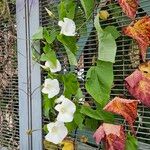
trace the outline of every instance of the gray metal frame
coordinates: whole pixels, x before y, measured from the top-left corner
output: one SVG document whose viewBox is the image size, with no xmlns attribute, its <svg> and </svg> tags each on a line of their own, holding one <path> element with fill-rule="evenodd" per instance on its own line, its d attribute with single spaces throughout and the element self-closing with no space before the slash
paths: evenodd
<svg viewBox="0 0 150 150">
<path fill-rule="evenodd" d="M 41 77 L 40 66 L 35 63 L 32 59 L 31 39 L 32 35 L 36 32 L 39 26 L 39 0 L 16 0 L 17 30 L 17 39 L 18 61 L 18 66 L 19 88 L 19 114 L 20 142 L 20 150 L 42 150 L 42 110 L 40 86 L 41 84 Z"/>
</svg>

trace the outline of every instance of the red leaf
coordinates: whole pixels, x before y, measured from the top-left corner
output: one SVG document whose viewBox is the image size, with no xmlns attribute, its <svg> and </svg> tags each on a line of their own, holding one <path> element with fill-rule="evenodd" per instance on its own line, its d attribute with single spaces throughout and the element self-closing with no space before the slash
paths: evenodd
<svg viewBox="0 0 150 150">
<path fill-rule="evenodd" d="M 132 74 L 125 79 L 125 85 L 128 90 L 132 96 L 133 96 L 137 99 L 138 99 L 144 104 L 149 107 L 150 107 L 150 61 L 140 65 L 139 68 L 140 69 L 135 70 Z"/>
<path fill-rule="evenodd" d="M 149 48 L 150 42 L 150 17 L 148 16 L 146 16 L 141 19 L 135 22 L 132 22 L 129 26 L 124 28 L 123 30 L 124 34 L 131 37 L 137 41 L 140 51 L 142 58 L 143 61 L 145 61 L 146 53 L 148 46 Z"/>
<path fill-rule="evenodd" d="M 126 15 L 132 19 L 134 19 L 135 18 L 138 7 L 139 0 L 118 0 L 119 5 L 121 6 L 123 11 Z"/>
<path fill-rule="evenodd" d="M 116 97 L 106 105 L 104 109 L 106 111 L 118 114 L 123 116 L 125 119 L 129 124 L 133 133 L 136 133 L 134 132 L 133 123 L 134 123 L 136 118 L 137 118 L 137 105 L 139 101 L 135 100 L 130 100 L 124 99 L 117 97 Z"/>
<path fill-rule="evenodd" d="M 124 150 L 125 148 L 125 136 L 123 127 L 120 125 L 116 125 L 105 123 L 103 123 L 96 131 L 93 136 L 95 139 L 97 144 L 99 144 L 101 140 L 104 140 L 105 144 L 105 146 L 106 150 Z"/>
</svg>

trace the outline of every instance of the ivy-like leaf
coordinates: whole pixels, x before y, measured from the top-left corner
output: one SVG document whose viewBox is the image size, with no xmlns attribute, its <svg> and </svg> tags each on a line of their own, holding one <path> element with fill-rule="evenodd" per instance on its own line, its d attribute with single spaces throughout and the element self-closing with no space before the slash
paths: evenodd
<svg viewBox="0 0 150 150">
<path fill-rule="evenodd" d="M 71 65 L 77 66 L 77 60 L 75 55 L 65 46 L 66 51 L 68 58 L 70 66 Z"/>
<path fill-rule="evenodd" d="M 83 127 L 84 115 L 80 113 L 75 113 L 74 116 L 74 121 L 77 125 L 79 128 L 80 129 L 84 128 Z"/>
<path fill-rule="evenodd" d="M 138 148 L 138 140 L 134 137 L 136 136 L 132 136 L 129 132 L 127 135 L 126 142 L 125 150 L 137 150 Z"/>
<path fill-rule="evenodd" d="M 114 38 L 115 39 L 116 39 L 122 35 L 119 33 L 120 32 L 116 30 L 118 29 L 114 26 L 108 26 L 103 30 L 106 32 L 111 33 L 111 34 Z"/>
<path fill-rule="evenodd" d="M 134 19 L 136 15 L 136 13 L 138 8 L 139 0 L 118 0 L 118 2 L 122 9 L 125 14 L 132 19 Z"/>
<path fill-rule="evenodd" d="M 81 108 L 80 112 L 85 115 L 96 120 L 106 121 L 109 122 L 113 122 L 114 118 L 115 117 L 111 114 L 102 110 L 101 108 L 101 110 L 99 109 L 95 110 L 88 106 L 84 106 L 84 104 Z"/>
<path fill-rule="evenodd" d="M 97 102 L 103 106 L 108 102 L 110 95 L 110 93 L 113 81 L 113 67 L 112 63 L 108 62 L 100 61 L 98 61 L 97 66 L 92 67 L 88 70 L 86 78 L 87 80 L 85 85 L 88 92 Z"/>
<path fill-rule="evenodd" d="M 50 44 L 54 42 L 53 41 L 57 38 L 56 37 L 58 34 L 58 32 L 54 29 L 49 32 L 48 30 L 44 28 L 43 37 L 46 41 L 46 42 Z"/>
<path fill-rule="evenodd" d="M 41 59 L 39 60 L 44 61 L 51 61 L 55 67 L 56 63 L 56 59 L 57 61 L 56 55 L 54 51 L 55 50 L 52 50 L 49 44 L 48 45 L 47 43 L 43 49 L 44 53 L 41 55 Z"/>
<path fill-rule="evenodd" d="M 94 0 L 80 0 L 80 1 L 85 12 L 86 18 L 89 19 L 89 18 L 93 12 L 95 3 L 94 4 Z"/>
<path fill-rule="evenodd" d="M 116 52 L 117 48 L 115 40 L 111 33 L 108 32 L 103 30 L 102 29 L 99 23 L 99 16 L 98 14 L 95 18 L 94 23 L 97 33 L 98 37 L 98 43 L 99 41 L 98 48 L 98 59 L 104 61 L 106 61 L 114 63 L 115 61 Z"/>
<path fill-rule="evenodd" d="M 64 46 L 65 47 L 66 47 L 75 55 L 77 50 L 76 39 L 75 37 L 71 37 L 63 35 L 58 35 L 57 38 Z"/>
<path fill-rule="evenodd" d="M 59 16 L 59 20 L 63 20 L 64 17 L 65 19 L 65 17 L 70 19 L 74 19 L 75 12 L 76 4 L 74 0 L 62 0 L 58 6 Z"/>
<path fill-rule="evenodd" d="M 70 74 L 66 74 L 63 76 L 64 88 L 64 96 L 70 99 L 73 94 L 74 96 L 77 92 L 79 87 L 78 79 L 77 81 L 76 75 L 72 74 L 74 73 L 68 73 Z"/>
<path fill-rule="evenodd" d="M 43 39 L 43 27 L 39 27 L 38 31 L 32 36 L 32 40 L 39 40 Z"/>
<path fill-rule="evenodd" d="M 44 114 L 48 119 L 49 117 L 49 113 L 52 108 L 53 108 L 54 104 L 54 99 L 49 99 L 47 95 L 43 95 L 43 106 Z"/>
</svg>

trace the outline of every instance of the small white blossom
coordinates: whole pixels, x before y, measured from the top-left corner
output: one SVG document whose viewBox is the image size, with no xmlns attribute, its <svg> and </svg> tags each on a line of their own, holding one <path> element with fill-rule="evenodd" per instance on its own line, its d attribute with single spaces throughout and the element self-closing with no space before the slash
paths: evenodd
<svg viewBox="0 0 150 150">
<path fill-rule="evenodd" d="M 73 119 L 74 112 L 76 111 L 76 107 L 74 103 L 62 95 L 62 96 L 57 99 L 56 102 L 56 103 L 60 103 L 55 106 L 55 110 L 57 110 L 59 112 L 57 118 L 58 121 L 65 122 L 71 122 Z"/>
<path fill-rule="evenodd" d="M 42 90 L 42 93 L 47 94 L 48 94 L 48 98 L 52 98 L 58 94 L 60 90 L 59 83 L 57 79 L 52 79 L 48 78 L 50 79 L 45 79 L 44 86 Z"/>
<path fill-rule="evenodd" d="M 76 27 L 75 22 L 72 20 L 68 18 L 64 18 L 64 21 L 59 21 L 58 24 L 61 28 L 61 30 L 60 34 L 63 34 L 67 36 L 75 36 L 76 32 L 75 33 Z"/>
<path fill-rule="evenodd" d="M 57 144 L 61 143 L 66 136 L 67 136 L 68 132 L 68 131 L 63 122 L 56 121 L 56 122 L 49 123 L 47 126 L 47 128 L 49 132 L 45 137 L 46 140 L 55 144 Z"/>
<path fill-rule="evenodd" d="M 56 66 L 50 61 L 46 61 L 45 64 L 46 65 L 42 68 L 47 69 L 49 68 L 52 73 L 54 73 L 60 71 L 61 71 L 61 65 L 59 61 L 60 60 L 56 60 Z"/>
</svg>

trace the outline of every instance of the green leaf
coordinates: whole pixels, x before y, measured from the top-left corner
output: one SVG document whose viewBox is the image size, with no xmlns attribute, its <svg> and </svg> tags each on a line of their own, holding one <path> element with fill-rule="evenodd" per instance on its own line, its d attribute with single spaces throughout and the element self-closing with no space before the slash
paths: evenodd
<svg viewBox="0 0 150 150">
<path fill-rule="evenodd" d="M 99 125 L 99 121 L 91 118 L 86 118 L 85 121 L 85 126 L 88 130 L 95 131 L 97 130 L 95 129 L 97 129 Z"/>
<path fill-rule="evenodd" d="M 137 150 L 138 148 L 138 142 L 136 138 L 129 133 L 127 134 L 126 145 L 125 150 Z"/>
<path fill-rule="evenodd" d="M 66 47 L 75 55 L 77 51 L 76 38 L 75 37 L 71 37 L 63 35 L 58 35 L 57 38 L 64 46 L 65 47 Z"/>
<path fill-rule="evenodd" d="M 75 113 L 74 116 L 74 121 L 77 125 L 79 128 L 80 129 L 84 128 L 83 127 L 84 115 L 80 113 Z"/>
<path fill-rule="evenodd" d="M 75 95 L 76 94 L 79 87 L 79 85 L 76 75 L 72 73 L 67 73 L 69 74 L 65 74 L 63 77 L 64 87 L 64 96 L 70 99 L 72 95 Z"/>
<path fill-rule="evenodd" d="M 51 30 L 50 32 L 46 29 L 44 29 L 43 36 L 45 38 L 46 42 L 50 44 L 53 43 L 54 39 L 55 41 L 57 34 L 58 36 L 58 32 L 54 30 L 56 29 Z"/>
<path fill-rule="evenodd" d="M 74 19 L 75 12 L 76 4 L 74 0 L 62 0 L 58 6 L 59 18 L 61 20 L 63 20 L 63 18 L 68 17 L 66 18 L 73 19 Z"/>
<path fill-rule="evenodd" d="M 71 65 L 77 66 L 77 62 L 76 57 L 65 45 L 66 52 L 68 57 L 69 63 Z"/>
<path fill-rule="evenodd" d="M 56 55 L 54 50 L 52 50 L 49 44 L 46 44 L 44 48 L 43 49 L 44 53 L 41 55 L 41 59 L 39 60 L 44 61 L 48 61 L 52 62 L 52 63 L 55 67 L 56 63 L 56 59 L 57 61 Z"/>
<path fill-rule="evenodd" d="M 89 18 L 93 12 L 95 3 L 94 4 L 94 0 L 80 0 L 80 1 L 85 12 L 86 18 L 89 19 Z"/>
<path fill-rule="evenodd" d="M 117 48 L 115 40 L 111 33 L 108 32 L 103 30 L 102 29 L 99 23 L 99 18 L 98 14 L 95 18 L 94 23 L 98 36 L 99 47 L 98 48 L 98 58 L 99 60 L 106 61 L 114 63 L 115 61 L 116 52 Z"/>
<path fill-rule="evenodd" d="M 116 27 L 114 26 L 108 26 L 103 30 L 106 32 L 111 33 L 111 34 L 114 38 L 115 39 L 116 39 L 122 35 L 118 32 Z"/>
<path fill-rule="evenodd" d="M 44 114 L 48 119 L 49 117 L 49 113 L 52 108 L 53 108 L 54 104 L 54 99 L 50 99 L 47 97 L 49 96 L 44 94 L 43 97 L 43 106 Z"/>
<path fill-rule="evenodd" d="M 38 31 L 32 36 L 32 40 L 39 40 L 43 39 L 43 27 L 39 27 Z"/>
<path fill-rule="evenodd" d="M 80 87 L 77 91 L 76 95 L 75 96 L 75 97 L 78 101 L 80 98 L 84 98 L 84 96 Z"/>
<path fill-rule="evenodd" d="M 97 109 L 95 110 L 88 106 L 82 106 L 80 112 L 85 115 L 87 115 L 87 116 L 96 120 L 99 120 L 107 122 L 113 122 L 114 121 L 114 117 L 111 113 L 105 112 L 105 111 L 101 109 Z"/>
<path fill-rule="evenodd" d="M 100 104 L 103 106 L 107 103 L 110 97 L 111 88 L 113 83 L 113 64 L 109 62 L 99 61 L 97 62 L 97 66 L 92 67 L 88 70 L 86 78 L 87 80 L 85 85 L 86 89 L 91 96 Z"/>
<path fill-rule="evenodd" d="M 65 125 L 67 128 L 69 132 L 70 132 L 74 131 L 77 127 L 76 123 L 73 121 L 72 122 L 66 123 L 65 124 Z"/>
</svg>

